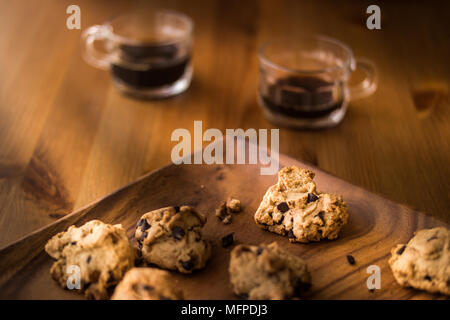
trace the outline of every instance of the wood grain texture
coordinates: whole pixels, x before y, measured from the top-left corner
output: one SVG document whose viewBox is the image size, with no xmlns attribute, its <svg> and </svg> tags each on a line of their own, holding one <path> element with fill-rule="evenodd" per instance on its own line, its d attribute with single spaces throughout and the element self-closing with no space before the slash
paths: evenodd
<svg viewBox="0 0 450 320">
<path fill-rule="evenodd" d="M 100 201 L 72 214 L 0 251 L 0 260 L 5 262 L 0 267 L 0 298 L 18 299 L 80 299 L 82 295 L 60 289 L 48 272 L 53 260 L 42 250 L 45 243 L 56 233 L 64 230 L 73 223 L 80 225 L 92 219 L 99 219 L 108 223 L 122 223 L 132 242 L 136 245 L 133 237 L 136 223 L 143 213 L 165 206 L 186 204 L 195 206 L 206 215 L 208 220 L 204 228 L 204 236 L 213 243 L 213 254 L 205 269 L 186 276 L 174 273 L 184 291 L 187 299 L 235 299 L 229 284 L 228 268 L 230 248 L 224 249 L 220 244 L 220 238 L 234 231 L 236 243 L 256 244 L 278 241 L 281 246 L 306 260 L 312 275 L 313 286 L 307 297 L 311 299 L 431 299 L 443 297 L 403 288 L 397 285 L 387 264 L 391 248 L 400 243 L 406 243 L 416 230 L 433 226 L 448 225 L 424 214 L 392 202 L 291 158 L 282 155 L 280 159 L 281 166 L 294 165 L 309 168 L 316 172 L 316 181 L 320 190 L 342 194 L 349 207 L 350 219 L 337 240 L 306 244 L 291 244 L 287 238 L 260 229 L 253 220 L 253 216 L 267 188 L 276 182 L 276 176 L 261 176 L 258 165 L 171 165 L 156 171 L 121 189 Z M 214 216 L 215 208 L 228 196 L 237 196 L 243 204 L 243 212 L 234 215 L 232 224 L 224 225 Z M 370 265 L 378 265 L 381 270 L 381 289 L 371 293 L 366 285 L 368 275 L 365 269 Z M 356 260 L 356 265 L 350 265 L 345 258 L 350 253 Z"/>
<path fill-rule="evenodd" d="M 132 1 L 78 0 L 82 13 L 82 29 L 100 23 L 129 9 L 148 10 L 158 7 L 180 10 L 191 16 L 195 22 L 194 77 L 192 85 L 187 92 L 175 98 L 158 101 L 142 101 L 120 95 L 113 87 L 107 72 L 92 68 L 80 59 L 80 30 L 69 30 L 65 27 L 66 9 L 72 2 L 64 0 L 21 1 L 0 1 L 0 185 L 0 248 L 43 226 L 47 225 L 170 161 L 170 135 L 175 128 L 193 128 L 193 120 L 202 120 L 204 128 L 274 128 L 263 116 L 256 101 L 258 70 L 257 49 L 267 38 L 305 33 L 320 33 L 341 39 L 352 47 L 356 56 L 366 56 L 377 63 L 380 79 L 378 91 L 372 97 L 351 102 L 346 118 L 337 128 L 321 131 L 280 130 L 280 151 L 309 162 L 346 180 L 450 222 L 450 125 L 449 90 L 450 22 L 446 15 L 450 10 L 448 1 L 378 2 L 382 11 L 382 30 L 370 31 L 365 27 L 366 9 L 370 1 L 272 1 L 268 0 L 226 1 Z"/>
</svg>

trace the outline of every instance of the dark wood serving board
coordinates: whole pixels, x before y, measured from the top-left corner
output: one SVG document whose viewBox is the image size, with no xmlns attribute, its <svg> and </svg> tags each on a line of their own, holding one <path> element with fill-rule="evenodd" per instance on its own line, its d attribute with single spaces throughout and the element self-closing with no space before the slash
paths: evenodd
<svg viewBox="0 0 450 320">
<path fill-rule="evenodd" d="M 208 220 L 204 230 L 205 236 L 213 242 L 213 255 L 205 269 L 187 276 L 174 273 L 187 299 L 235 299 L 229 283 L 228 265 L 231 248 L 221 248 L 220 241 L 222 236 L 234 231 L 237 243 L 257 244 L 278 241 L 283 247 L 307 261 L 312 277 L 313 285 L 306 299 L 423 299 L 444 298 L 439 295 L 433 295 L 411 289 L 402 288 L 395 282 L 387 262 L 390 256 L 390 249 L 399 243 L 406 243 L 417 229 L 443 225 L 449 227 L 446 223 L 381 197 L 328 174 L 318 169 L 281 155 L 280 166 L 295 165 L 312 169 L 316 174 L 316 180 L 319 190 L 341 194 L 349 207 L 350 219 L 337 240 L 306 244 L 291 244 L 288 239 L 260 229 L 253 221 L 253 216 L 267 188 L 276 182 L 277 176 L 261 176 L 259 165 L 169 165 L 149 174 L 94 203 L 65 217 L 50 225 L 33 233 L 13 244 L 0 250 L 0 299 L 82 299 L 84 296 L 60 288 L 50 276 L 49 271 L 52 261 L 43 250 L 45 243 L 56 233 L 64 230 L 73 224 L 80 225 L 92 219 L 100 219 L 107 223 L 121 223 L 126 229 L 132 241 L 136 222 L 144 212 L 166 206 L 187 204 L 192 205 L 207 216 Z M 233 223 L 224 226 L 214 215 L 215 208 L 229 196 L 234 196 L 241 200 L 244 207 L 243 212 L 233 216 Z M 370 292 L 366 285 L 367 277 L 366 268 L 374 264 L 381 268 L 381 289 Z M 351 266 L 345 257 L 350 254 L 354 256 L 356 264 Z"/>
</svg>

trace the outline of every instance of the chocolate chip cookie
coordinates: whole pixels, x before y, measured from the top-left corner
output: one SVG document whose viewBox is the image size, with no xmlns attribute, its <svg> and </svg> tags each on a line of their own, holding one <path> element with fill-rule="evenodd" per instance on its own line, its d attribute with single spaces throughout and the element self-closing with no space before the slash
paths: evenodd
<svg viewBox="0 0 450 320">
<path fill-rule="evenodd" d="M 306 263 L 300 258 L 281 249 L 276 242 L 267 245 L 261 244 L 260 246 L 242 245 L 238 245 L 232 250 L 229 268 L 230 280 L 233 287 L 234 293 L 244 298 L 255 299 L 271 299 L 275 300 L 292 298 L 301 296 L 302 292 L 310 287 L 310 275 L 307 269 Z"/>
<path fill-rule="evenodd" d="M 206 217 L 199 213 L 194 208 L 187 206 L 180 207 L 169 207 L 163 208 L 149 212 L 143 215 L 137 224 L 135 235 L 142 253 L 142 256 L 147 263 L 154 264 L 162 268 L 172 270 L 176 270 L 182 273 L 190 273 L 194 270 L 204 268 L 211 254 L 211 247 L 209 242 L 203 239 L 201 230 L 206 222 Z"/>
<path fill-rule="evenodd" d="M 402 286 L 411 287 L 424 290 L 433 293 L 439 292 L 450 296 L 450 230 L 440 226 L 439 228 L 427 229 L 416 232 L 414 237 L 406 244 L 400 244 L 392 249 L 389 263 L 396 281 Z"/>
<path fill-rule="evenodd" d="M 68 288 L 67 281 L 70 277 L 76 277 L 76 270 L 79 270 L 80 280 L 80 291 L 85 293 L 86 297 L 97 299 L 105 299 L 109 297 L 109 293 L 113 288 L 122 278 L 126 271 L 133 267 L 134 263 L 134 251 L 122 226 L 106 224 L 98 220 L 93 220 L 88 222 L 80 227 L 73 226 L 69 227 L 67 231 L 59 233 L 49 240 L 45 247 L 46 252 L 53 258 L 57 260 L 51 267 L 50 272 L 53 278 L 64 288 Z"/>
<path fill-rule="evenodd" d="M 255 214 L 254 218 L 256 223 L 263 228 L 272 232 L 282 235 L 288 235 L 290 242 L 300 242 L 305 243 L 313 241 L 318 241 L 322 239 L 336 239 L 341 229 L 348 222 L 348 217 L 347 206 L 340 196 L 317 191 L 315 182 L 313 181 L 314 173 L 306 169 L 302 169 L 296 166 L 286 167 L 279 171 L 278 176 L 278 182 L 269 188 Z"/>
<path fill-rule="evenodd" d="M 112 297 L 113 300 L 178 300 L 183 299 L 183 295 L 176 282 L 172 277 L 169 272 L 155 268 L 133 268 L 126 273 L 122 281 L 117 286 Z"/>
</svg>

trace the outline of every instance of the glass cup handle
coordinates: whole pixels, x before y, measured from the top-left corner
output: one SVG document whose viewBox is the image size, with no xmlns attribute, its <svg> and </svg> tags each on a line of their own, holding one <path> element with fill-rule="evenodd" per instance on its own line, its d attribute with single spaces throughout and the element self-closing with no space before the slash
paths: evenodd
<svg viewBox="0 0 450 320">
<path fill-rule="evenodd" d="M 356 61 L 354 71 L 359 70 L 364 71 L 365 75 L 363 80 L 357 84 L 349 87 L 350 98 L 351 100 L 363 98 L 371 95 L 375 92 L 377 88 L 378 80 L 377 72 L 375 64 L 371 61 L 365 58 L 356 58 L 355 61 Z"/>
<path fill-rule="evenodd" d="M 106 27 L 99 25 L 95 25 L 90 27 L 83 32 L 81 37 L 83 57 L 86 62 L 97 68 L 105 70 L 109 69 L 110 65 L 110 58 L 113 53 L 103 53 L 96 49 L 94 45 L 95 41 L 104 41 L 108 39 L 108 32 Z"/>
</svg>

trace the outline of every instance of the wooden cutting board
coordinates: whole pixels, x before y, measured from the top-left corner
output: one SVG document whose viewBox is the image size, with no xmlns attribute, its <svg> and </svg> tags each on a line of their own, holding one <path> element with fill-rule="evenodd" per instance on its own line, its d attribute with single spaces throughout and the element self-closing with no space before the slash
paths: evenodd
<svg viewBox="0 0 450 320">
<path fill-rule="evenodd" d="M 311 272 L 313 284 L 307 298 L 314 299 L 420 299 L 444 298 L 439 295 L 433 295 L 411 289 L 403 289 L 395 282 L 387 262 L 390 256 L 390 249 L 399 243 L 406 243 L 416 230 L 436 226 L 449 226 L 443 222 L 381 197 L 330 175 L 318 169 L 285 156 L 280 155 L 280 167 L 293 164 L 315 171 L 318 190 L 341 194 L 349 207 L 350 219 L 337 240 L 306 244 L 291 244 L 287 238 L 260 229 L 253 221 L 253 216 L 267 188 L 277 182 L 277 176 L 260 176 L 260 165 L 169 165 L 149 174 L 94 203 L 61 219 L 50 225 L 33 233 L 0 251 L 0 299 L 83 299 L 82 295 L 62 289 L 51 278 L 49 272 L 52 260 L 43 250 L 45 243 L 56 233 L 64 230 L 73 224 L 80 225 L 92 219 L 100 219 L 107 223 L 122 223 L 133 243 L 134 227 L 140 216 L 145 212 L 165 206 L 186 204 L 194 206 L 206 215 L 208 220 L 204 230 L 205 237 L 213 242 L 213 255 L 206 268 L 191 275 L 174 274 L 188 299 L 235 299 L 231 289 L 227 270 L 231 248 L 221 248 L 220 238 L 234 231 L 237 243 L 255 244 L 278 241 L 282 247 L 306 260 Z M 233 223 L 224 226 L 214 215 L 215 208 L 230 195 L 240 199 L 244 207 L 243 212 L 233 216 Z M 366 285 L 368 275 L 366 270 L 369 265 L 378 265 L 381 270 L 381 289 L 370 292 Z M 350 254 L 356 259 L 356 265 L 350 265 L 345 257 Z"/>
</svg>

